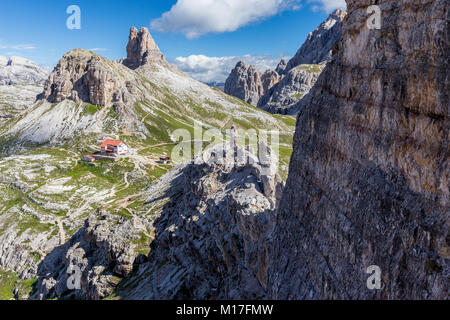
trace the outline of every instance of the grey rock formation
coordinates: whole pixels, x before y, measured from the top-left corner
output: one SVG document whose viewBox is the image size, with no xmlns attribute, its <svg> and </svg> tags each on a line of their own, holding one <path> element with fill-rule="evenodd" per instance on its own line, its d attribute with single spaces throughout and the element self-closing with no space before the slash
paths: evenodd
<svg viewBox="0 0 450 320">
<path fill-rule="evenodd" d="M 135 265 L 146 260 L 139 256 L 137 243 L 142 232 L 146 232 L 147 226 L 136 218 L 128 220 L 116 215 L 99 211 L 92 214 L 86 221 L 84 226 L 66 243 L 50 252 L 39 265 L 37 272 L 38 280 L 32 299 L 45 299 L 59 297 L 70 297 L 80 299 L 92 299 L 97 300 L 107 297 L 117 285 L 121 277 L 129 276 Z M 78 280 L 80 288 L 75 287 Z M 69 287 L 72 283 L 73 287 Z"/>
<path fill-rule="evenodd" d="M 0 85 L 0 125 L 4 122 L 10 119 L 15 118 L 19 116 L 35 103 L 37 96 L 41 93 L 43 89 L 43 85 L 37 84 L 18 84 L 16 85 Z"/>
<path fill-rule="evenodd" d="M 343 21 L 346 15 L 345 10 L 337 9 L 317 28 L 309 34 L 307 40 L 297 52 L 295 56 L 288 62 L 283 74 L 302 64 L 318 64 L 330 61 L 332 56 L 332 49 L 335 43 L 341 38 Z"/>
<path fill-rule="evenodd" d="M 345 11 L 338 9 L 327 18 L 314 32 L 310 33 L 307 40 L 292 59 L 287 63 L 282 59 L 274 71 L 267 71 L 260 77 L 255 67 L 240 63 L 231 73 L 227 80 L 228 84 L 225 88 L 225 93 L 232 95 L 271 113 L 290 114 L 297 114 L 309 101 L 309 91 L 313 86 L 325 64 L 331 60 L 333 45 L 341 38 L 343 21 L 346 15 Z M 262 85 L 262 92 L 259 86 L 260 81 Z M 248 71 L 252 68 L 252 74 Z"/>
<path fill-rule="evenodd" d="M 0 56 L 0 85 L 35 84 L 43 84 L 48 76 L 48 72 L 33 62 L 27 59 L 19 57 L 12 57 L 9 59 L 3 56 Z"/>
<path fill-rule="evenodd" d="M 279 75 L 280 75 L 284 74 L 285 68 L 286 70 L 287 64 L 286 62 L 283 58 L 277 66 L 275 70 Z"/>
<path fill-rule="evenodd" d="M 141 66 L 151 63 L 167 63 L 163 55 L 153 39 L 147 28 L 143 27 L 138 31 L 135 27 L 131 27 L 129 37 L 127 48 L 127 58 L 123 62 L 123 64 L 132 69 L 136 69 Z"/>
<path fill-rule="evenodd" d="M 89 102 L 95 105 L 104 106 L 112 104 L 130 103 L 134 99 L 131 91 L 132 86 L 126 84 L 137 82 L 134 76 L 130 76 L 130 73 L 120 72 L 121 65 L 113 63 L 103 58 L 92 52 L 80 49 L 76 49 L 65 54 L 49 77 L 45 84 L 44 92 L 38 98 L 45 99 L 51 102 L 56 103 L 69 99 L 79 102 L 80 101 Z M 124 77 L 120 77 L 116 75 L 124 75 Z"/>
<path fill-rule="evenodd" d="M 448 299 L 450 267 L 449 202 L 449 88 L 449 21 L 448 0 L 403 1 L 347 0 L 349 14 L 343 26 L 343 36 L 337 45 L 335 57 L 323 72 L 311 93 L 311 103 L 299 114 L 289 175 L 277 219 L 269 277 L 270 297 L 276 299 Z M 367 7 L 373 4 L 379 5 L 382 11 L 382 29 L 369 30 L 366 24 L 368 18 Z M 381 290 L 368 290 L 366 268 L 375 264 L 381 268 Z"/>
<path fill-rule="evenodd" d="M 261 79 L 261 75 L 255 66 L 250 65 L 242 61 L 239 61 L 236 66 L 231 72 L 225 83 L 224 92 L 228 94 L 238 98 L 252 105 L 256 106 L 260 98 L 264 93 L 263 85 Z"/>
<path fill-rule="evenodd" d="M 308 94 L 310 90 L 314 85 L 322 71 L 325 65 L 300 65 L 290 71 L 273 87 L 266 91 L 265 95 L 261 97 L 258 103 L 258 107 L 271 113 L 286 114 L 297 114 L 300 110 L 299 101 L 303 100 Z"/>
<path fill-rule="evenodd" d="M 263 88 L 263 92 L 266 93 L 280 81 L 280 76 L 276 71 L 268 70 L 261 76 L 261 80 Z"/>
<path fill-rule="evenodd" d="M 148 262 L 142 265 L 134 276 L 128 280 L 129 286 L 118 294 L 125 299 L 259 299 L 264 297 L 267 275 L 267 266 L 270 249 L 270 233 L 274 227 L 275 213 L 272 209 L 276 206 L 282 191 L 282 182 L 276 171 L 276 158 L 269 149 L 257 158 L 241 148 L 220 145 L 196 158 L 189 164 L 181 169 L 174 179 L 167 182 L 171 187 L 163 194 L 153 194 L 149 199 L 150 204 L 160 198 L 171 198 L 164 207 L 159 218 L 155 221 L 156 237 L 152 244 Z"/>
</svg>

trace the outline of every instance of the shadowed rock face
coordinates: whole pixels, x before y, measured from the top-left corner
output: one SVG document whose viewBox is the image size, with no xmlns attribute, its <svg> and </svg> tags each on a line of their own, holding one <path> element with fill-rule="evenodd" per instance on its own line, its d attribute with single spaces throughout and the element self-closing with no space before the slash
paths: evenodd
<svg viewBox="0 0 450 320">
<path fill-rule="evenodd" d="M 448 299 L 448 286 L 450 249 L 449 222 L 449 100 L 448 93 L 449 19 L 448 2 L 444 0 L 398 1 L 348 1 L 348 15 L 344 23 L 343 36 L 338 44 L 335 57 L 322 74 L 312 90 L 310 104 L 299 114 L 289 175 L 277 219 L 277 225 L 274 232 L 274 250 L 269 269 L 269 295 L 275 299 Z M 368 17 L 367 6 L 378 3 L 382 12 L 382 30 L 369 30 L 366 24 Z M 366 284 L 369 276 L 365 270 L 371 265 L 378 265 L 381 269 L 382 289 L 369 291 Z"/>
<path fill-rule="evenodd" d="M 60 297 L 70 297 L 78 299 L 91 299 L 96 300 L 104 298 L 110 294 L 119 281 L 117 276 L 128 276 L 136 265 L 144 261 L 143 255 L 138 253 L 136 241 L 146 229 L 147 225 L 137 217 L 130 220 L 101 211 L 97 211 L 89 216 L 82 228 L 65 243 L 57 247 L 40 262 L 37 272 L 38 278 L 35 292 L 30 299 L 46 299 Z M 73 291 L 68 286 L 74 270 L 80 270 L 80 287 Z"/>
<path fill-rule="evenodd" d="M 128 281 L 131 285 L 125 285 L 116 294 L 125 299 L 260 299 L 265 297 L 268 259 L 270 252 L 270 233 L 274 228 L 276 210 L 282 191 L 283 183 L 277 172 L 277 156 L 266 144 L 262 143 L 258 146 L 259 158 L 242 148 L 229 145 L 219 145 L 198 156 L 189 164 L 164 177 L 154 188 L 158 191 L 149 195 L 149 204 L 154 204 L 161 199 L 171 199 L 164 204 L 160 215 L 155 221 L 155 239 L 152 243 L 149 258 Z"/>
</svg>

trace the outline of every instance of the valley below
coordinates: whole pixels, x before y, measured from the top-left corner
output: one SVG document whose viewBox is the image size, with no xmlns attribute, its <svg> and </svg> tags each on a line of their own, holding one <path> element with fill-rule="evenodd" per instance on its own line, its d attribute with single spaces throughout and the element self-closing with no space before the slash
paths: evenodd
<svg viewBox="0 0 450 320">
<path fill-rule="evenodd" d="M 361 1 L 347 0 L 347 11 L 336 10 L 312 32 L 291 60 L 280 62 L 275 70 L 261 71 L 241 60 L 231 72 L 223 91 L 193 79 L 168 62 L 146 27 L 130 29 L 125 58 L 112 61 L 90 50 L 76 49 L 66 52 L 50 74 L 27 59 L 0 57 L 0 286 L 0 300 L 74 299 L 79 300 L 356 300 L 387 300 L 424 299 L 447 300 L 450 270 L 449 133 L 449 20 L 448 1 Z M 370 5 L 378 5 L 383 13 L 381 29 L 371 29 L 367 23 L 367 10 Z M 367 269 L 380 268 L 379 288 L 370 288 Z"/>
</svg>

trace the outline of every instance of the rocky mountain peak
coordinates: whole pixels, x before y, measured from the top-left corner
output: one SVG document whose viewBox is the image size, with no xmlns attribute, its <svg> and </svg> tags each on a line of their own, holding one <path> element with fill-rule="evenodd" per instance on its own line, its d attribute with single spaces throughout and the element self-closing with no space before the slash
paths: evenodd
<svg viewBox="0 0 450 320">
<path fill-rule="evenodd" d="M 261 77 L 264 93 L 266 93 L 280 81 L 280 75 L 275 71 L 271 70 L 267 70 Z"/>
<path fill-rule="evenodd" d="M 66 99 L 70 99 L 76 102 L 84 101 L 97 105 L 104 106 L 113 103 L 129 103 L 133 98 L 129 92 L 130 84 L 135 83 L 135 77 L 131 74 L 125 72 L 126 70 L 119 71 L 120 68 L 126 69 L 125 67 L 107 60 L 96 54 L 90 51 L 79 49 L 75 49 L 65 54 L 49 77 L 45 84 L 44 91 L 39 98 L 43 98 L 54 103 L 58 103 Z"/>
<path fill-rule="evenodd" d="M 309 98 L 309 92 L 316 82 L 320 75 L 325 65 L 300 65 L 288 72 L 282 77 L 278 76 L 278 81 L 273 86 L 268 88 L 264 95 L 260 99 L 257 106 L 262 109 L 271 113 L 288 114 L 296 114 L 303 108 Z M 269 75 L 263 76 L 263 85 L 267 82 L 266 77 Z"/>
<path fill-rule="evenodd" d="M 239 61 L 234 68 L 227 79 L 225 83 L 225 93 L 229 94 L 238 98 L 252 105 L 256 106 L 260 98 L 264 93 L 264 89 L 261 78 L 261 74 L 256 67 L 248 64 L 242 61 Z"/>
<path fill-rule="evenodd" d="M 295 114 L 301 110 L 307 103 L 308 93 L 317 80 L 326 63 L 330 61 L 332 54 L 332 49 L 337 40 L 341 38 L 343 21 L 346 15 L 344 10 L 338 9 L 333 12 L 324 22 L 309 35 L 307 40 L 287 64 L 283 58 L 274 71 L 267 71 L 261 76 L 256 72 L 253 76 L 249 76 L 248 70 L 256 70 L 256 68 L 243 62 L 239 62 L 229 76 L 225 93 L 232 95 L 264 110 L 272 113 Z M 258 86 L 260 82 L 263 90 Z M 241 82 L 237 81 L 241 77 Z"/>
<path fill-rule="evenodd" d="M 285 69 L 286 69 L 287 65 L 286 61 L 283 59 L 282 59 L 277 66 L 275 70 L 279 75 L 283 74 Z"/>
<path fill-rule="evenodd" d="M 337 40 L 341 39 L 343 21 L 346 15 L 346 11 L 339 9 L 337 9 L 317 28 L 309 34 L 307 40 L 297 52 L 295 56 L 289 61 L 285 69 L 284 74 L 299 65 L 304 64 L 318 64 L 330 61 L 332 56 L 332 49 Z"/>
<path fill-rule="evenodd" d="M 139 32 L 136 27 L 131 27 L 130 30 L 129 39 L 127 47 L 127 57 L 124 61 L 124 64 L 131 69 L 135 69 L 146 64 L 154 62 L 161 62 L 166 60 L 155 42 L 149 31 L 146 27 L 142 27 Z"/>
</svg>

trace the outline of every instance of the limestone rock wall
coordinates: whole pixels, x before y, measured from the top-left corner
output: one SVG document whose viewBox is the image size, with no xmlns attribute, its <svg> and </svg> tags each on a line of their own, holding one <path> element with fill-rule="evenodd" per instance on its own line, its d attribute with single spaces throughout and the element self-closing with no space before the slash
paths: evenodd
<svg viewBox="0 0 450 320">
<path fill-rule="evenodd" d="M 343 21 L 347 13 L 343 10 L 337 9 L 317 28 L 307 36 L 308 38 L 292 59 L 288 62 L 283 74 L 302 64 L 319 64 L 323 62 L 329 62 L 332 57 L 332 49 L 334 45 L 340 38 L 342 34 L 342 29 Z"/>
<path fill-rule="evenodd" d="M 132 87 L 136 82 L 136 78 L 129 72 L 119 70 L 125 67 L 107 60 L 99 56 L 92 52 L 80 49 L 76 49 L 65 54 L 49 77 L 45 84 L 43 93 L 39 97 L 54 103 L 58 103 L 66 99 L 70 99 L 76 102 L 89 102 L 95 105 L 105 106 L 114 103 L 128 103 L 134 99 Z"/>
<path fill-rule="evenodd" d="M 147 28 L 143 27 L 138 31 L 135 27 L 131 27 L 130 32 L 129 39 L 127 47 L 127 58 L 123 62 L 126 66 L 132 69 L 136 69 L 141 66 L 154 62 L 160 63 L 162 62 L 167 64 L 165 59 L 159 48 L 153 39 Z"/>
<path fill-rule="evenodd" d="M 289 175 L 278 215 L 269 276 L 270 297 L 278 299 L 448 299 L 448 280 L 450 272 L 449 199 L 449 76 L 449 2 L 444 0 L 377 1 L 373 0 L 347 0 L 349 15 L 344 20 L 343 36 L 336 48 L 336 55 L 322 74 L 313 90 L 310 104 L 299 114 Z M 377 264 L 381 269 L 382 289 L 370 291 L 366 285 L 367 278 L 366 267 Z M 380 5 L 382 28 L 369 30 L 366 24 L 368 18 L 367 9 L 369 5 Z"/>
<path fill-rule="evenodd" d="M 248 65 L 247 63 L 240 61 L 232 71 L 226 81 L 225 84 L 224 92 L 228 94 L 238 98 L 252 105 L 256 106 L 260 98 L 264 93 L 264 88 L 262 82 L 260 73 L 255 66 Z"/>
<path fill-rule="evenodd" d="M 172 186 L 162 194 L 152 194 L 148 203 L 154 203 L 160 199 L 169 198 L 162 210 L 159 218 L 155 221 L 156 235 L 152 243 L 148 262 L 141 267 L 118 294 L 124 299 L 262 299 L 266 297 L 267 269 L 271 245 L 270 235 L 275 223 L 275 210 L 281 196 L 283 183 L 277 173 L 276 158 L 272 151 L 264 152 L 265 157 L 255 158 L 250 155 L 248 161 L 230 161 L 235 155 L 240 159 L 244 159 L 249 154 L 241 148 L 237 150 L 219 147 L 208 151 L 210 160 L 204 162 L 198 157 L 191 163 L 181 169 L 170 182 L 162 180 L 161 190 L 165 184 Z M 226 155 L 223 161 L 217 158 L 223 151 Z M 266 146 L 260 145 L 260 150 L 266 150 Z"/>
</svg>

